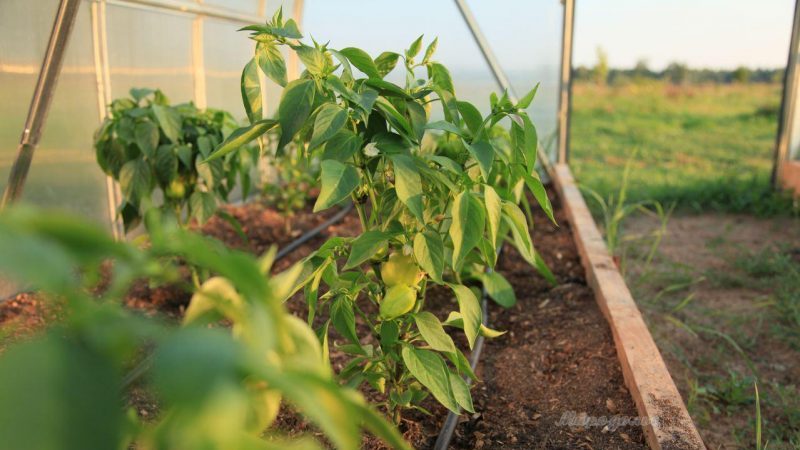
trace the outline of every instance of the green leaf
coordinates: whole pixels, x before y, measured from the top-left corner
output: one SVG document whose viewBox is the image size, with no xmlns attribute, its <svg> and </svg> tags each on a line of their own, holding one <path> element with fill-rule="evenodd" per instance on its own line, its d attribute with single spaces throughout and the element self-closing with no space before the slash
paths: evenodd
<svg viewBox="0 0 800 450">
<path fill-rule="evenodd" d="M 324 160 L 321 164 L 321 191 L 314 206 L 313 212 L 317 212 L 326 209 L 339 203 L 349 196 L 354 189 L 359 186 L 360 178 L 357 169 L 353 166 L 344 164 L 334 160 Z"/>
<path fill-rule="evenodd" d="M 126 162 L 120 171 L 119 181 L 121 190 L 124 196 L 136 203 L 145 198 L 149 197 L 152 187 L 152 174 L 149 165 L 143 159 L 137 159 Z"/>
<path fill-rule="evenodd" d="M 393 319 L 407 313 L 412 310 L 416 302 L 416 292 L 414 288 L 404 284 L 397 284 L 387 289 L 386 293 L 380 304 L 380 317 L 385 320 Z"/>
<path fill-rule="evenodd" d="M 493 271 L 483 274 L 481 277 L 482 282 L 489 296 L 500 305 L 508 309 L 516 303 L 516 297 L 512 286 L 502 275 Z"/>
<path fill-rule="evenodd" d="M 483 234 L 485 223 L 485 212 L 479 201 L 468 190 L 460 193 L 455 197 L 452 209 L 452 223 L 450 227 L 449 232 L 454 247 L 452 259 L 453 267 L 458 270 L 467 254 L 471 250 L 475 247 Z"/>
<path fill-rule="evenodd" d="M 403 361 L 411 374 L 426 388 L 430 391 L 437 400 L 444 406 L 455 413 L 459 414 L 459 407 L 457 402 L 454 397 L 448 375 L 448 371 L 445 362 L 434 352 L 417 348 L 412 346 L 404 346 L 402 350 L 402 355 Z"/>
<path fill-rule="evenodd" d="M 394 166 L 395 176 L 395 186 L 398 197 L 408 208 L 420 222 L 423 222 L 422 186 L 419 171 L 411 156 L 400 154 L 390 156 Z"/>
<path fill-rule="evenodd" d="M 368 76 L 368 78 L 382 78 L 377 66 L 371 57 L 364 51 L 358 48 L 350 47 L 339 50 L 355 67 Z"/>
<path fill-rule="evenodd" d="M 420 35 L 410 46 L 406 53 L 406 57 L 410 59 L 413 58 L 420 52 L 422 43 L 423 35 Z"/>
<path fill-rule="evenodd" d="M 179 160 L 183 163 L 185 167 L 191 169 L 195 167 L 194 160 L 194 155 L 191 148 L 187 145 L 180 145 L 174 148 Z"/>
<path fill-rule="evenodd" d="M 401 133 L 410 139 L 416 141 L 416 135 L 407 119 L 401 114 L 397 110 L 389 101 L 382 97 L 378 97 L 376 101 L 376 105 L 379 111 L 391 126 L 400 133 Z"/>
<path fill-rule="evenodd" d="M 557 283 L 555 276 L 547 265 L 546 263 L 538 252 L 535 252 L 535 259 L 534 266 L 541 275 L 552 285 L 556 285 Z"/>
<path fill-rule="evenodd" d="M 423 64 L 428 63 L 435 52 L 438 46 L 438 37 L 437 37 L 430 43 L 426 50 L 425 55 L 423 59 Z"/>
<path fill-rule="evenodd" d="M 531 264 L 535 264 L 535 253 L 532 242 L 525 215 L 516 204 L 507 201 L 503 201 L 503 220 L 510 226 L 515 244 L 521 255 L 525 260 Z"/>
<path fill-rule="evenodd" d="M 322 51 L 314 47 L 305 45 L 295 46 L 294 48 L 300 60 L 305 66 L 309 73 L 316 75 L 322 75 L 325 70 L 326 58 Z"/>
<path fill-rule="evenodd" d="M 240 85 L 242 98 L 247 116 L 251 124 L 261 119 L 263 115 L 262 104 L 262 95 L 260 83 L 258 66 L 254 57 L 245 66 L 242 72 Z"/>
<path fill-rule="evenodd" d="M 255 55 L 254 59 L 265 75 L 281 86 L 286 86 L 287 82 L 287 73 L 286 64 L 283 55 L 274 40 L 259 42 L 256 47 Z"/>
<path fill-rule="evenodd" d="M 0 359 L 0 381 L 4 387 L 0 395 L 0 432 L 3 449 L 107 449 L 120 448 L 121 437 L 126 433 L 126 421 L 120 404 L 118 368 L 100 354 L 89 350 L 90 346 L 48 336 L 7 348 Z"/>
<path fill-rule="evenodd" d="M 414 239 L 414 254 L 418 264 L 435 282 L 439 283 L 443 282 L 442 276 L 444 268 L 444 246 L 440 235 L 432 230 L 428 230 L 417 234 Z"/>
<path fill-rule="evenodd" d="M 454 397 L 459 405 L 468 412 L 473 413 L 475 412 L 469 387 L 464 380 L 458 375 L 448 371 L 449 380 Z"/>
<path fill-rule="evenodd" d="M 471 289 L 463 285 L 457 284 L 449 284 L 456 296 L 459 306 L 459 310 L 463 323 L 464 331 L 467 337 L 470 349 L 472 349 L 479 334 L 482 321 L 482 314 L 479 301 Z"/>
<path fill-rule="evenodd" d="M 557 224 L 554 215 L 553 208 L 546 191 L 537 172 L 533 172 L 532 174 L 524 174 L 525 182 L 528 188 L 533 194 L 537 202 L 548 217 L 554 224 Z"/>
<path fill-rule="evenodd" d="M 494 188 L 489 185 L 484 185 L 484 200 L 487 216 L 487 226 L 489 231 L 490 241 L 493 249 L 496 248 L 502 213 L 502 201 L 496 192 Z"/>
<path fill-rule="evenodd" d="M 166 186 L 176 177 L 179 162 L 173 145 L 161 145 L 156 151 L 153 166 L 156 176 L 163 187 Z"/>
<path fill-rule="evenodd" d="M 425 127 L 426 129 L 439 130 L 444 131 L 455 134 L 459 136 L 464 137 L 465 135 L 464 131 L 459 127 L 449 122 L 445 121 L 435 121 L 428 123 Z"/>
<path fill-rule="evenodd" d="M 452 78 L 447 68 L 439 63 L 433 62 L 428 64 L 428 75 L 433 81 L 434 85 L 452 94 L 455 94 Z"/>
<path fill-rule="evenodd" d="M 422 337 L 432 349 L 443 352 L 455 352 L 456 348 L 452 339 L 445 331 L 439 319 L 429 312 L 422 311 L 416 314 L 415 318 L 415 322 Z"/>
<path fill-rule="evenodd" d="M 540 84 L 538 82 L 531 91 L 530 91 L 524 96 L 519 100 L 516 106 L 519 109 L 525 109 L 529 107 L 535 97 Z"/>
<path fill-rule="evenodd" d="M 331 317 L 334 327 L 338 332 L 352 343 L 360 346 L 360 343 L 356 331 L 355 322 L 354 307 L 351 301 L 344 296 L 340 296 L 331 304 Z"/>
<path fill-rule="evenodd" d="M 211 191 L 221 182 L 224 175 L 224 165 L 222 161 L 218 159 L 204 163 L 205 162 L 197 161 L 196 166 L 196 170 L 200 177 L 200 178 Z"/>
<path fill-rule="evenodd" d="M 461 351 L 459 349 L 455 352 L 447 354 L 448 359 L 452 362 L 460 374 L 462 374 L 468 377 L 474 381 L 477 381 L 477 377 L 474 373 L 470 365 L 470 363 Z M 463 329 L 463 320 L 460 327 Z"/>
<path fill-rule="evenodd" d="M 381 95 L 393 97 L 399 97 L 407 100 L 412 98 L 405 90 L 393 83 L 377 78 L 370 78 L 364 82 L 368 86 L 378 90 Z"/>
<path fill-rule="evenodd" d="M 134 99 L 137 103 L 141 101 L 144 98 L 156 92 L 152 89 L 146 88 L 133 88 L 130 90 L 130 94 Z"/>
<path fill-rule="evenodd" d="M 216 199 L 212 193 L 195 191 L 190 197 L 189 202 L 191 216 L 197 220 L 201 224 L 205 223 L 208 220 L 215 214 L 217 207 Z"/>
<path fill-rule="evenodd" d="M 407 113 L 411 127 L 415 134 L 417 141 L 421 140 L 425 132 L 426 126 L 428 120 L 427 113 L 424 107 L 415 101 L 406 101 L 406 107 Z"/>
<path fill-rule="evenodd" d="M 343 270 L 347 270 L 358 266 L 374 256 L 380 250 L 385 247 L 387 242 L 393 235 L 390 233 L 377 230 L 370 230 L 363 233 L 351 242 L 351 250 Z"/>
<path fill-rule="evenodd" d="M 457 101 L 457 108 L 468 128 L 473 134 L 477 133 L 483 123 L 483 119 L 478 109 L 470 103 L 466 101 Z"/>
<path fill-rule="evenodd" d="M 482 174 L 485 180 L 489 181 L 489 174 L 491 170 L 494 159 L 494 149 L 490 143 L 484 140 L 481 140 L 470 144 L 465 141 L 463 142 L 469 152 L 475 159 L 478 163 Z"/>
<path fill-rule="evenodd" d="M 278 121 L 281 127 L 281 134 L 278 146 L 278 152 L 294 138 L 295 134 L 301 129 L 311 112 L 315 94 L 315 90 L 314 81 L 299 79 L 288 83 L 282 94 L 278 111 Z"/>
<path fill-rule="evenodd" d="M 344 163 L 350 161 L 352 157 L 360 150 L 364 140 L 358 135 L 347 129 L 342 129 L 325 143 L 324 150 L 321 157 L 322 160 L 331 159 Z"/>
<path fill-rule="evenodd" d="M 158 126 L 149 121 L 136 123 L 135 132 L 135 137 L 136 143 L 139 148 L 146 157 L 152 158 L 154 155 L 159 142 L 159 133 Z"/>
<path fill-rule="evenodd" d="M 379 78 L 383 78 L 395 68 L 400 57 L 399 53 L 391 52 L 382 52 L 375 60 L 375 64 L 378 71 Z"/>
<path fill-rule="evenodd" d="M 253 123 L 249 126 L 240 128 L 236 130 L 216 148 L 212 154 L 206 159 L 205 163 L 220 158 L 228 154 L 241 148 L 253 140 L 275 127 L 277 123 L 275 120 L 267 119 Z"/>
<path fill-rule="evenodd" d="M 152 109 L 161 128 L 167 138 L 174 143 L 178 143 L 180 138 L 182 135 L 182 123 L 180 115 L 174 108 L 157 104 L 153 104 Z"/>
<path fill-rule="evenodd" d="M 348 115 L 346 110 L 334 103 L 327 103 L 321 107 L 317 114 L 313 129 L 312 137 L 309 146 L 309 151 L 322 144 L 332 137 L 342 129 L 346 123 Z"/>
<path fill-rule="evenodd" d="M 255 25 L 250 25 L 242 28 L 238 31 L 253 31 L 257 33 L 267 34 L 292 39 L 302 39 L 302 36 L 296 23 L 293 19 L 290 19 L 281 26 Z"/>
<path fill-rule="evenodd" d="M 523 150 L 526 159 L 526 163 L 529 171 L 533 172 L 535 170 L 535 166 L 538 153 L 538 136 L 536 128 L 530 119 L 527 114 L 519 114 L 523 121 L 524 127 L 525 146 Z"/>
</svg>

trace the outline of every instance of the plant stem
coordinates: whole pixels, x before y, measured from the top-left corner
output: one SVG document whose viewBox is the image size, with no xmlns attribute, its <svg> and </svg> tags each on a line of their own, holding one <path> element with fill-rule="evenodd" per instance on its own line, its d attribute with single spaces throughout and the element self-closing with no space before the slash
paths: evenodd
<svg viewBox="0 0 800 450">
<path fill-rule="evenodd" d="M 356 194 L 351 194 L 351 197 L 355 208 L 356 208 L 359 218 L 361 224 L 362 232 L 366 232 L 369 228 L 368 224 L 363 205 L 359 202 L 355 195 Z"/>
</svg>

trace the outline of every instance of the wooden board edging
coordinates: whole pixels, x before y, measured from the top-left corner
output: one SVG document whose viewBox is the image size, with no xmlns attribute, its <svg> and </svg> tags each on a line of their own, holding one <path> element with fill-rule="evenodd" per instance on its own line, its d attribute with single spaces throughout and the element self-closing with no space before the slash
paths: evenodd
<svg viewBox="0 0 800 450">
<path fill-rule="evenodd" d="M 557 164 L 553 172 L 553 181 L 572 228 L 573 235 L 590 285 L 595 293 L 596 300 L 610 326 L 626 384 L 635 402 L 639 415 L 648 419 L 643 427 L 646 439 L 653 450 L 702 449 L 706 448 L 691 418 L 628 288 L 615 264 L 576 184 L 567 164 Z"/>
</svg>

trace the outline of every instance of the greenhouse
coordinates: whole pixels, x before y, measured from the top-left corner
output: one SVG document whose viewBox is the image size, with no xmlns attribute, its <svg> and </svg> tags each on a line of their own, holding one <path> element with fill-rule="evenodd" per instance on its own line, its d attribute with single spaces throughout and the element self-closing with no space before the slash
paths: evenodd
<svg viewBox="0 0 800 450">
<path fill-rule="evenodd" d="M 676 377 L 675 358 L 653 328 L 651 312 L 629 267 L 651 267 L 674 208 L 655 201 L 625 202 L 629 171 L 641 167 L 627 160 L 619 194 L 605 198 L 572 175 L 573 86 L 581 73 L 574 60 L 576 0 L 489 1 L 155 0 L 1 0 L 0 11 L 0 189 L 0 443 L 8 449 L 273 449 L 492 448 L 711 449 L 695 397 L 720 399 L 720 390 L 690 391 Z M 795 230 L 800 189 L 800 71 L 800 6 L 795 8 L 775 133 L 769 190 Z M 762 448 L 762 424 L 783 427 L 764 434 L 779 445 L 800 445 L 800 407 L 788 390 L 778 415 L 776 389 L 749 364 L 755 387 L 754 435 Z M 757 300 L 799 326 L 800 241 L 780 243 L 787 255 L 774 296 Z M 662 221 L 638 256 L 626 253 L 636 238 L 617 234 L 624 218 L 636 211 Z M 693 293 L 666 312 L 673 327 L 744 347 L 721 332 L 697 331 L 680 321 Z M 787 327 L 785 344 L 796 352 L 799 329 Z M 655 298 L 685 289 L 678 281 L 665 287 Z M 769 389 L 763 422 L 758 388 Z M 620 95 L 604 81 L 599 93 Z"/>
</svg>

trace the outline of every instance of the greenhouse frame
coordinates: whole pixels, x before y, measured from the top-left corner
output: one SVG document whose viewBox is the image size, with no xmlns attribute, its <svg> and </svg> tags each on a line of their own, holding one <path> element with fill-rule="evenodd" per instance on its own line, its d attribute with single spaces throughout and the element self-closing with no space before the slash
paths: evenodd
<svg viewBox="0 0 800 450">
<path fill-rule="evenodd" d="M 27 2 L 14 0 L 3 3 L 2 42 L 21 42 L 25 44 L 1 47 L 0 76 L 5 86 L 17 83 L 20 89 L 4 90 L 6 115 L 18 120 L 9 120 L 0 133 L 1 150 L 0 179 L 9 177 L 16 163 L 16 181 L 5 186 L 4 203 L 22 196 L 37 205 L 65 208 L 108 224 L 120 238 L 122 231 L 114 205 L 119 204 L 119 188 L 96 167 L 90 141 L 93 131 L 105 116 L 111 99 L 125 95 L 130 88 L 157 86 L 177 101 L 191 101 L 200 108 L 211 107 L 233 110 L 241 108 L 236 87 L 241 67 L 253 51 L 247 39 L 235 30 L 248 24 L 262 22 L 278 8 L 278 2 L 253 1 L 111 0 L 50 1 L 38 3 L 42 15 L 24 14 Z M 574 2 L 553 0 L 537 18 L 550 35 L 546 55 L 535 55 L 538 77 L 508 75 L 493 50 L 492 39 L 481 32 L 480 17 L 476 18 L 466 1 L 455 1 L 446 20 L 465 22 L 459 39 L 474 39 L 475 64 L 483 89 L 477 99 L 492 90 L 508 89 L 510 94 L 540 80 L 539 99 L 531 111 L 544 131 L 551 160 L 567 160 L 571 52 Z M 314 2 L 282 2 L 282 9 L 302 26 L 304 11 L 314 9 Z M 172 28 L 170 43 L 165 46 L 160 37 L 146 31 L 161 27 Z M 277 92 L 264 92 L 267 113 L 274 113 Z M 289 55 L 289 79 L 299 74 L 298 59 Z M 28 120 L 22 125 L 14 114 L 29 106 Z M 391 27 L 400 46 L 403 32 Z M 370 7 L 377 11 L 384 4 L 375 1 Z M 49 42 L 45 39 L 53 25 Z"/>
<path fill-rule="evenodd" d="M 319 45 L 309 23 L 325 23 L 327 0 L 40 0 L 31 15 L 31 1 L 5 0 L 0 5 L 0 179 L 5 179 L 0 211 L 17 202 L 64 211 L 99 225 L 113 235 L 73 261 L 95 265 L 89 271 L 68 267 L 62 279 L 31 288 L 0 276 L 0 299 L 79 286 L 73 300 L 91 312 L 107 289 L 121 301 L 113 306 L 126 309 L 125 290 L 139 281 L 181 284 L 177 329 L 232 328 L 229 362 L 251 351 L 258 357 L 230 363 L 230 372 L 213 381 L 230 389 L 214 400 L 245 413 L 227 422 L 243 441 L 272 445 L 267 430 L 287 400 L 321 430 L 323 444 L 354 449 L 363 430 L 406 449 L 400 413 L 435 397 L 438 432 L 425 436 L 435 450 L 448 449 L 467 411 L 477 421 L 470 386 L 477 374 L 484 342 L 506 333 L 491 328 L 490 298 L 505 310 L 518 306 L 515 290 L 543 309 L 562 286 L 577 291 L 559 298 L 565 304 L 588 298 L 597 324 L 579 318 L 576 335 L 558 341 L 554 354 L 599 330 L 604 347 L 581 360 L 611 369 L 593 380 L 621 395 L 624 413 L 646 420 L 635 427 L 638 448 L 706 448 L 621 272 L 568 166 L 576 0 L 520 1 L 514 14 L 497 14 L 500 3 L 463 0 L 435 4 L 443 10 L 419 21 L 419 29 L 407 30 L 400 16 L 413 13 L 431 4 L 425 0 L 403 2 L 412 13 L 381 14 L 397 1 L 372 0 L 319 37 L 334 44 Z M 196 219 L 188 192 L 174 211 L 157 211 L 148 217 L 142 210 L 169 205 L 179 163 L 196 172 L 251 150 L 255 160 L 274 147 L 276 162 L 286 150 L 316 159 L 320 188 L 304 199 L 305 228 L 291 229 L 292 210 L 284 218 L 286 240 L 253 247 L 238 219 L 223 209 L 250 206 L 242 172 L 268 184 L 261 161 L 217 178 L 233 185 L 205 216 L 227 223 L 241 248 L 200 228 L 211 221 Z M 178 147 L 203 148 L 171 137 L 156 108 L 135 118 L 153 131 L 139 142 L 138 129 L 119 147 L 149 165 L 163 145 L 169 149 L 172 180 L 168 178 L 140 212 L 137 206 L 134 232 L 122 216 L 129 194 L 102 165 L 98 143 L 109 120 L 114 101 L 131 93 L 130 110 L 145 109 L 134 92 L 138 87 L 162 90 L 177 112 L 182 105 L 230 111 L 238 123 L 184 163 Z M 774 157 L 772 185 L 800 194 L 800 0 L 796 2 Z M 174 400 L 187 413 L 170 424 L 180 430 L 182 419 L 196 428 L 208 416 L 192 417 L 194 396 L 182 397 L 177 364 L 158 358 L 161 335 L 148 328 L 123 361 L 120 356 L 109 398 L 118 403 L 118 386 L 125 392 L 137 383 L 177 387 Z M 25 208 L 8 208 L 10 219 L 0 225 L 34 242 L 34 251 L 66 244 L 65 256 L 83 244 L 80 224 L 39 219 Z M 447 292 L 447 321 L 424 309 L 428 282 Z M 395 55 L 385 73 L 371 56 L 382 49 L 363 37 L 381 32 L 381 45 L 406 53 Z M 327 326 L 350 344 L 330 344 L 357 362 L 332 369 Z M 220 352 L 168 346 L 176 360 L 214 359 Z M 543 226 L 555 251 L 533 249 L 533 222 Z M 534 334 L 527 310 L 502 325 L 521 327 L 515 338 Z M 454 64 L 448 41 L 469 46 L 469 65 Z M 388 399 L 373 405 L 353 392 L 367 383 Z M 267 68 L 257 62 L 262 37 L 279 63 Z M 523 29 L 524 56 L 506 51 L 502 45 Z M 310 242 L 320 243 L 286 268 L 278 261 Z M 308 321 L 293 316 L 299 313 L 286 306 L 293 296 L 304 296 Z M 469 349 L 469 360 L 443 327 L 461 329 Z M 508 365 L 527 374 L 539 362 L 520 357 Z M 120 290 L 97 286 L 119 275 L 113 265 L 122 260 Z M 140 429 L 146 446 L 158 440 L 160 428 Z M 601 389 L 600 410 L 617 412 L 617 405 Z M 107 345 L 87 323 L 67 324 Z M 405 63 L 405 87 L 395 82 L 397 60 Z M 319 72 L 298 51 L 316 51 Z M 169 105 L 157 90 L 147 108 Z M 316 417 L 314 394 L 330 400 Z M 343 381 L 335 376 L 362 367 L 365 372 Z M 294 380 L 320 390 L 292 392 Z M 516 271 L 500 265 L 501 257 L 521 263 Z M 423 47 L 421 32 L 429 44 L 419 65 L 413 62 Z M 176 270 L 158 279 L 161 262 Z M 195 125 L 179 122 L 170 129 L 183 132 Z M 415 70 L 425 66 L 427 80 L 416 80 Z M 351 230 L 328 232 L 350 219 Z M 24 235 L 26 223 L 38 224 L 32 236 Z M 325 303 L 329 317 L 316 329 Z M 556 276 L 547 265 L 564 264 Z M 365 314 L 356 303 L 371 300 Z M 201 174 L 185 185 L 205 183 Z M 367 77 L 355 78 L 349 63 Z M 297 108 L 281 123 L 283 110 Z M 36 248 L 40 233 L 50 240 Z M 36 253 L 25 262 L 36 269 Z M 606 435 L 630 443 L 627 435 Z M 286 73 L 269 73 L 277 65 Z"/>
</svg>

